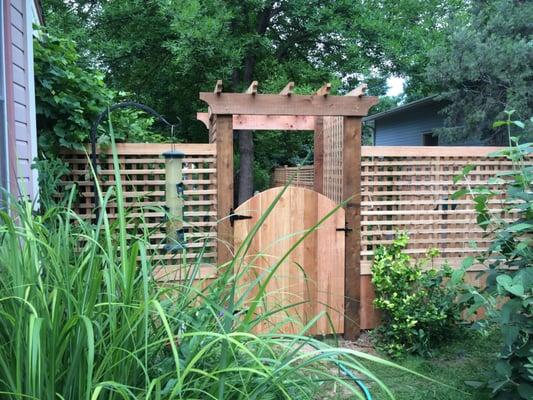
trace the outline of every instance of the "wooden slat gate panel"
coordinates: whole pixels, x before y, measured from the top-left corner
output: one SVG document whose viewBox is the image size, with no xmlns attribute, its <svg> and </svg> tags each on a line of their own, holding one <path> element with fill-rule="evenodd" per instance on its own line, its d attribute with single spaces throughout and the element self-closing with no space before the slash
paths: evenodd
<svg viewBox="0 0 533 400">
<path fill-rule="evenodd" d="M 275 273 L 274 279 L 267 286 L 268 295 L 267 307 L 285 306 L 305 301 L 305 303 L 290 309 L 287 314 L 304 324 L 323 311 L 328 311 L 333 323 L 332 327 L 326 317 L 321 318 L 309 333 L 320 334 L 342 333 L 344 328 L 343 314 L 344 306 L 344 232 L 335 230 L 344 226 L 344 210 L 340 208 L 297 247 Z M 266 219 L 254 238 L 250 249 L 244 258 L 243 264 L 253 263 L 254 273 L 260 274 L 273 267 L 297 240 L 311 227 L 336 207 L 335 202 L 320 194 L 308 189 L 296 187 L 289 187 Z M 253 219 L 235 220 L 234 232 L 236 249 L 240 245 L 258 220 L 284 188 L 272 188 L 255 196 L 236 208 L 235 214 L 249 216 Z M 302 326 L 296 322 L 282 325 L 279 330 L 286 333 L 298 333 Z M 279 324 L 286 318 L 286 314 L 279 314 L 269 320 L 269 324 L 262 327 L 263 331 L 270 331 L 274 324 Z"/>
</svg>

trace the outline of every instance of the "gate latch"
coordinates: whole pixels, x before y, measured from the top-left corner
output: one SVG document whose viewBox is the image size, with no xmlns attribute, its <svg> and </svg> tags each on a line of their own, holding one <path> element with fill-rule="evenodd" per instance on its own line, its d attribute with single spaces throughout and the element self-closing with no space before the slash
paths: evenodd
<svg viewBox="0 0 533 400">
<path fill-rule="evenodd" d="M 234 210 L 232 207 L 230 210 L 230 214 L 229 219 L 231 226 L 234 226 L 234 222 L 237 220 L 241 220 L 252 219 L 252 216 L 248 216 L 244 215 L 234 214 Z"/>
<path fill-rule="evenodd" d="M 345 222 L 345 227 L 341 228 L 337 228 L 336 231 L 341 231 L 345 232 L 346 235 L 349 231 L 350 232 L 354 230 L 352 228 L 348 228 L 348 224 L 346 223 Z"/>
</svg>

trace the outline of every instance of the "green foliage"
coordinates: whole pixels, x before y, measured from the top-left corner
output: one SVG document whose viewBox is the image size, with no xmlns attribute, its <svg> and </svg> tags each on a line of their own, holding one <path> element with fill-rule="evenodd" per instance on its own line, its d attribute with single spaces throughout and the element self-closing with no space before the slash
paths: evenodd
<svg viewBox="0 0 533 400">
<path fill-rule="evenodd" d="M 407 352 L 425 355 L 430 353 L 432 347 L 437 346 L 451 337 L 460 319 L 460 308 L 455 300 L 460 292 L 458 282 L 451 280 L 452 269 L 446 264 L 438 269 L 433 268 L 425 269 L 426 265 L 440 254 L 436 249 L 429 249 L 424 260 L 414 262 L 404 251 L 409 239 L 406 233 L 399 233 L 391 245 L 379 247 L 375 252 L 372 268 L 372 280 L 375 290 L 374 304 L 381 312 L 382 323 L 377 332 L 381 347 L 393 356 Z"/>
<path fill-rule="evenodd" d="M 523 129 L 526 125 L 518 120 L 512 120 L 513 112 L 508 112 L 508 120 L 495 122 L 496 127 L 507 127 L 510 147 L 490 155 L 494 157 L 505 158 L 513 163 L 513 172 L 500 173 L 489 180 L 490 187 L 470 187 L 457 193 L 456 198 L 470 193 L 475 204 L 479 225 L 494 238 L 486 254 L 482 255 L 478 260 L 489 267 L 487 279 L 487 296 L 497 296 L 502 306 L 498 309 L 489 306 L 496 302 L 473 296 L 477 300 L 475 306 L 489 307 L 489 314 L 494 322 L 501 328 L 502 338 L 502 345 L 493 379 L 488 384 L 497 399 L 515 398 L 530 399 L 533 394 L 533 213 L 533 167 L 531 163 L 533 152 L 533 144 L 518 144 L 518 139 L 511 136 L 511 127 Z M 501 198 L 507 218 L 493 211 L 488 207 L 489 201 Z M 469 168 L 457 178 L 468 179 L 468 172 L 473 168 Z"/>
<path fill-rule="evenodd" d="M 196 121 L 195 114 L 207 105 L 198 99 L 198 91 L 211 91 L 216 80 L 223 79 L 226 91 L 242 91 L 253 80 L 260 81 L 259 92 L 276 94 L 290 81 L 295 81 L 298 93 L 312 93 L 326 81 L 332 81 L 334 93 L 343 93 L 363 80 L 369 84 L 369 94 L 386 95 L 385 79 L 391 74 L 410 78 L 408 88 L 418 89 L 429 49 L 442 42 L 444 29 L 451 15 L 458 9 L 465 8 L 462 0 L 417 0 L 407 1 L 385 0 L 291 0 L 269 1 L 207 0 L 153 0 L 75 1 L 49 0 L 43 4 L 48 25 L 58 28 L 76 40 L 86 63 L 101 65 L 106 72 L 106 81 L 110 87 L 132 93 L 135 99 L 150 105 L 170 118 L 176 114 L 183 120 L 183 136 L 189 141 L 207 141 L 205 126 Z M 255 189 L 261 189 L 273 164 L 260 155 L 273 149 L 269 137 L 260 132 L 253 136 L 258 162 L 249 164 L 260 169 L 255 173 Z M 275 151 L 281 153 L 275 164 L 291 164 L 291 154 L 285 150 L 284 140 L 277 140 Z M 299 157 L 308 142 L 306 137 L 290 132 L 290 143 L 300 142 L 297 150 Z"/>
<path fill-rule="evenodd" d="M 446 43 L 432 49 L 426 73 L 428 83 L 435 86 L 435 92 L 442 93 L 442 98 L 449 101 L 445 111 L 445 129 L 441 130 L 442 137 L 450 142 L 467 139 L 480 139 L 489 144 L 501 145 L 506 143 L 506 129 L 492 129 L 492 120 L 505 118 L 504 111 L 508 109 L 516 110 L 517 118 L 524 120 L 532 114 L 533 106 L 533 98 L 531 94 L 531 83 L 533 79 L 533 64 L 531 60 L 531 41 L 533 30 L 531 23 L 533 19 L 533 1 L 488 0 L 468 2 L 468 12 L 457 14 L 446 31 Z M 532 140 L 532 135 L 523 137 L 523 141 Z M 523 135 L 527 132 L 516 130 Z"/>
<path fill-rule="evenodd" d="M 69 166 L 59 158 L 47 158 L 43 155 L 41 159 L 35 161 L 31 167 L 38 170 L 39 194 L 39 199 L 38 199 L 41 209 L 47 209 L 47 207 L 62 206 L 66 205 L 67 195 L 71 188 L 69 185 L 65 185 L 64 179 L 71 173 Z"/>
<path fill-rule="evenodd" d="M 104 79 L 104 74 L 96 70 L 85 67 L 80 61 L 80 57 L 72 40 L 59 37 L 47 32 L 41 31 L 34 41 L 37 119 L 40 151 L 50 156 L 57 153 L 60 148 L 81 149 L 83 144 L 88 142 L 92 121 L 110 105 L 121 100 L 121 95 L 106 86 Z M 150 132 L 149 127 L 154 123 L 152 119 L 135 110 L 126 110 L 113 113 L 112 117 L 116 128 L 117 139 L 126 139 L 133 141 L 148 141 L 152 142 L 164 140 L 162 136 Z M 109 144 L 109 138 L 104 128 L 100 127 L 99 134 L 99 144 Z"/>
</svg>

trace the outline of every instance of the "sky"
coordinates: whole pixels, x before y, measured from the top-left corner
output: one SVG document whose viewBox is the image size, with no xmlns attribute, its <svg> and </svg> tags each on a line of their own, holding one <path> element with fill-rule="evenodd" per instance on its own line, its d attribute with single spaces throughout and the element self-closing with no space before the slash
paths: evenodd
<svg viewBox="0 0 533 400">
<path fill-rule="evenodd" d="M 405 81 L 404 78 L 392 76 L 394 77 L 388 77 L 387 82 L 389 88 L 387 92 L 387 96 L 397 96 L 403 93 L 403 85 Z"/>
</svg>

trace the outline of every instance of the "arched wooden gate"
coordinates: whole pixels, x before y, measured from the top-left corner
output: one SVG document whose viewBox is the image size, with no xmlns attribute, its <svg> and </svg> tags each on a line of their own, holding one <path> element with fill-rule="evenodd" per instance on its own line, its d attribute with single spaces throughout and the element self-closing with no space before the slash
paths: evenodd
<svg viewBox="0 0 533 400">
<path fill-rule="evenodd" d="M 342 181 L 339 186 L 340 199 L 344 200 L 344 220 L 341 226 L 345 229 L 344 268 L 344 337 L 355 338 L 360 332 L 360 314 L 361 296 L 360 273 L 361 175 L 361 119 L 368 114 L 369 108 L 378 103 L 378 98 L 364 95 L 366 85 L 362 85 L 343 96 L 330 95 L 331 84 L 327 83 L 313 95 L 298 95 L 293 93 L 294 82 L 290 82 L 277 94 L 258 94 L 258 84 L 255 80 L 244 93 L 224 93 L 222 89 L 222 81 L 218 81 L 213 92 L 202 92 L 199 97 L 209 105 L 209 113 L 198 113 L 197 118 L 205 123 L 209 130 L 210 143 L 216 143 L 217 153 L 217 180 L 216 184 L 218 228 L 217 235 L 220 243 L 233 243 L 234 234 L 229 217 L 233 209 L 234 184 L 233 161 L 233 131 L 238 129 L 253 130 L 314 130 L 314 143 L 315 191 L 319 194 L 325 193 L 324 158 L 324 117 L 341 117 L 342 133 L 340 139 L 342 143 L 339 154 Z M 225 245 L 218 245 L 217 256 L 219 264 L 228 261 L 233 255 Z"/>
<path fill-rule="evenodd" d="M 311 320 L 321 312 L 328 312 L 330 319 L 324 315 L 310 330 L 310 334 L 344 333 L 344 266 L 345 236 L 342 230 L 345 219 L 345 211 L 334 202 L 323 195 L 308 189 L 292 186 L 285 189 L 281 187 L 270 189 L 256 195 L 238 207 L 234 212 L 242 218 L 234 220 L 235 249 L 237 248 L 250 233 L 255 224 L 277 198 L 281 194 L 273 209 L 260 227 L 243 262 L 252 264 L 249 277 L 266 276 L 286 254 L 290 253 L 275 272 L 274 277 L 267 285 L 267 304 L 270 311 L 292 305 L 296 305 L 274 315 L 267 323 L 273 326 L 265 326 L 264 331 L 270 331 L 272 327 L 277 325 L 277 330 L 286 333 L 297 333 Z M 291 247 L 322 219 L 325 220 L 314 230 L 291 253 Z"/>
</svg>

